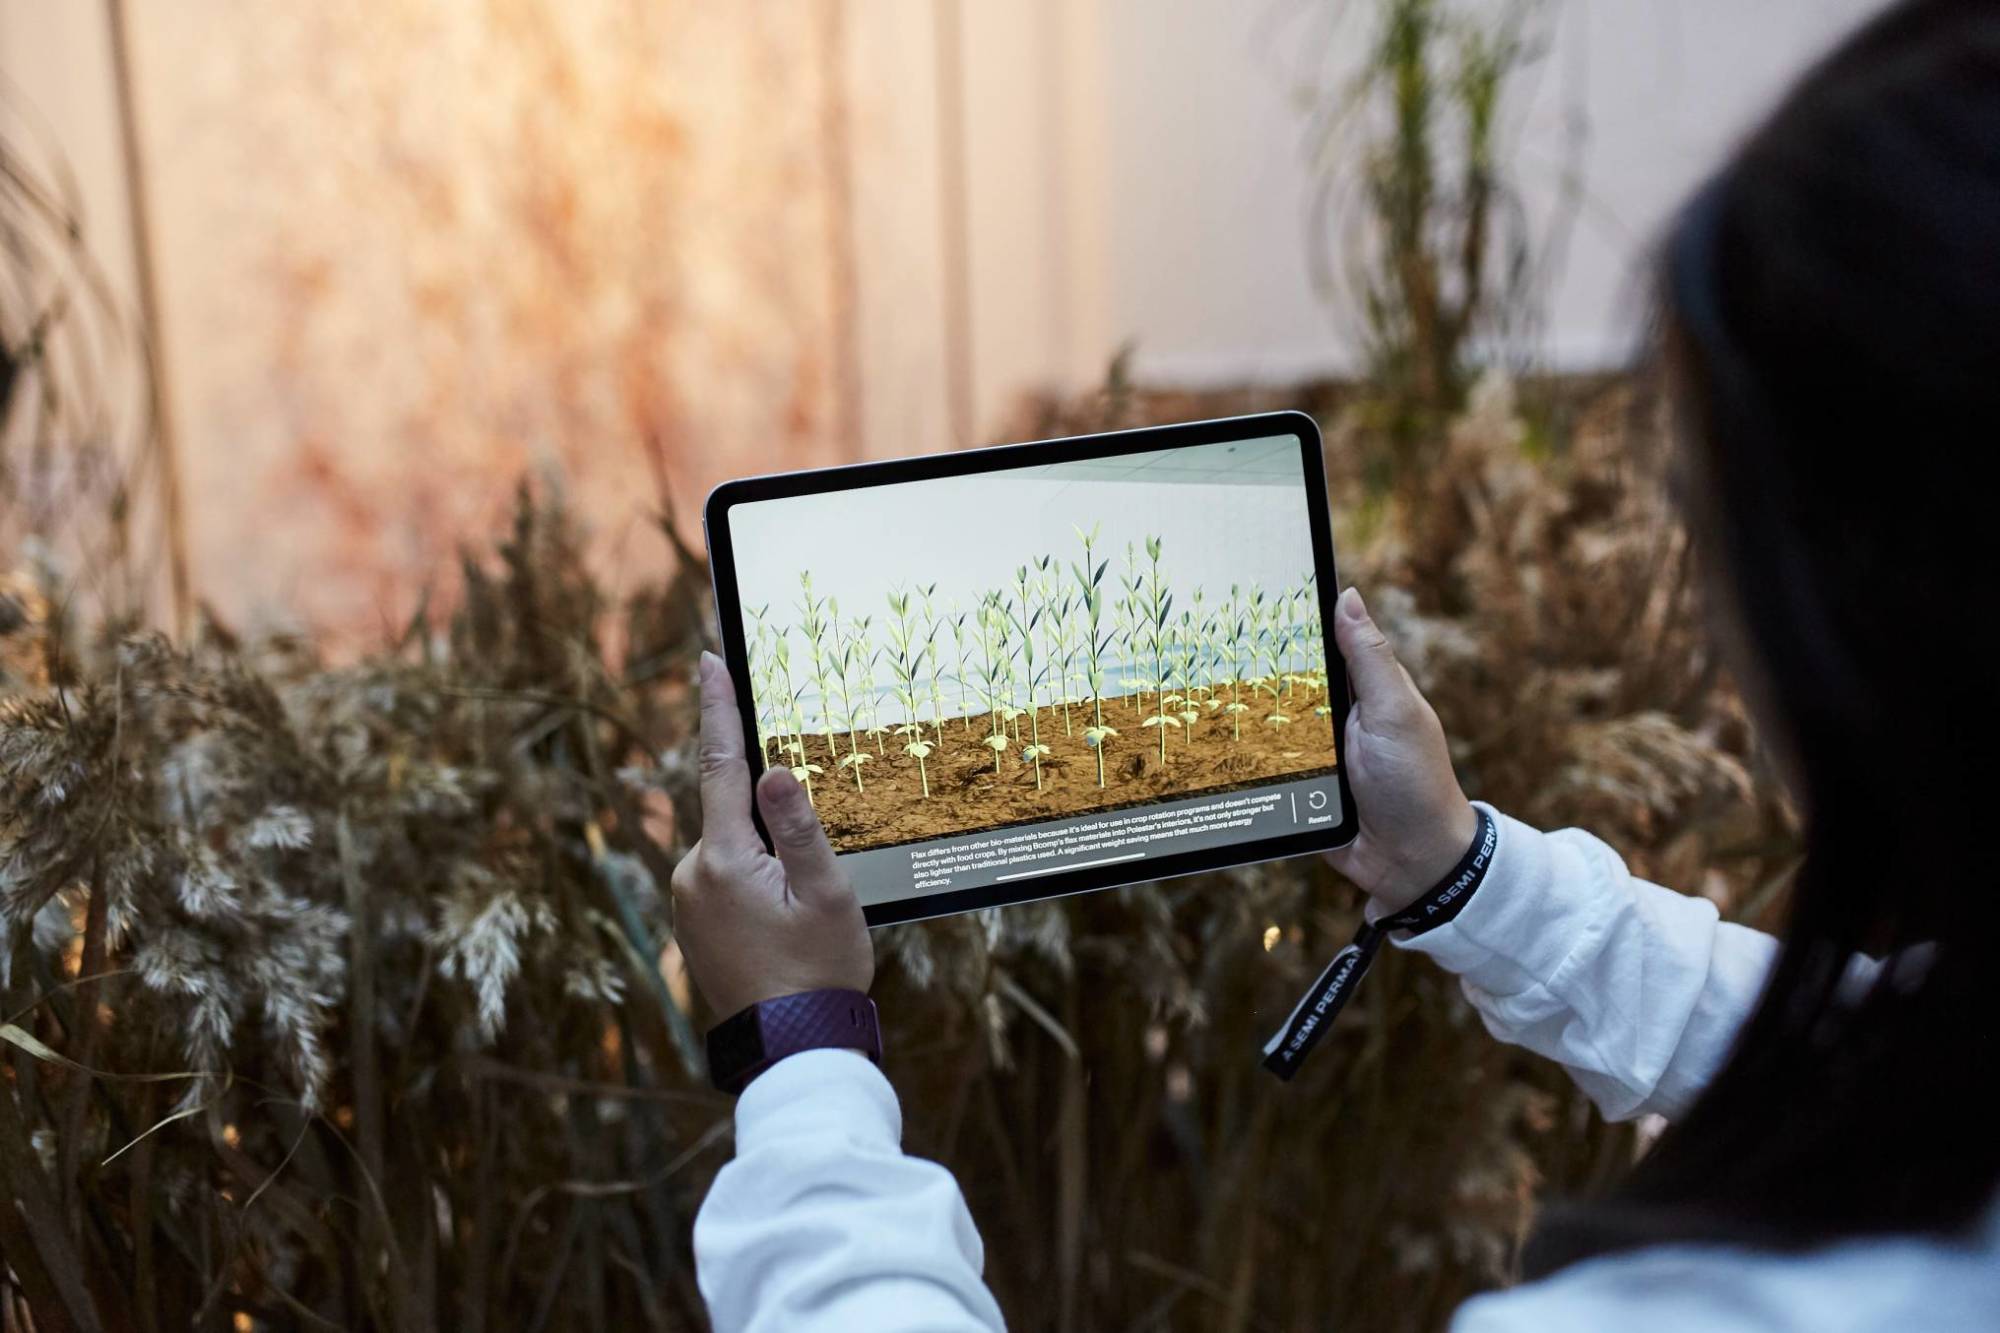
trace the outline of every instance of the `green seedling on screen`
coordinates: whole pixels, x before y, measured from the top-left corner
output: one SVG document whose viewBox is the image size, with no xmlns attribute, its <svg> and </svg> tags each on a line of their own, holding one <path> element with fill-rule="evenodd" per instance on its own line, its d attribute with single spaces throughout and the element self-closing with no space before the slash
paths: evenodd
<svg viewBox="0 0 2000 1333">
<path fill-rule="evenodd" d="M 827 668 L 831 658 L 825 600 L 814 596 L 810 572 L 800 572 L 801 588 L 800 606 L 802 627 L 808 646 L 813 681 L 816 686 L 823 740 L 831 757 L 837 760 L 838 752 L 834 742 L 831 712 L 831 694 L 828 688 Z"/>
<path fill-rule="evenodd" d="M 971 701 L 968 691 L 968 678 L 966 662 L 966 622 L 969 614 L 957 609 L 957 604 L 955 600 L 948 604 L 946 621 L 952 633 L 957 669 L 956 677 L 960 718 L 962 725 L 961 730 L 969 733 L 971 726 Z"/>
<path fill-rule="evenodd" d="M 1124 593 L 1118 604 L 1120 620 L 1123 658 L 1127 674 L 1128 700 L 1135 713 L 1143 712 L 1143 682 L 1137 674 L 1140 657 L 1139 628 L 1142 603 L 1141 595 L 1142 579 L 1138 571 L 1135 545 L 1128 542 L 1125 549 L 1124 572 L 1120 582 Z"/>
<path fill-rule="evenodd" d="M 781 740 L 778 730 L 778 720 L 773 703 L 778 694 L 772 680 L 771 630 L 766 619 L 770 608 L 768 602 L 762 607 L 747 610 L 755 627 L 748 651 L 756 725 L 762 760 L 767 765 L 771 762 L 770 747 Z"/>
<path fill-rule="evenodd" d="M 1017 569 L 1018 608 L 1008 610 L 1013 626 L 1019 637 L 1018 644 L 1027 696 L 1031 740 L 1022 752 L 1023 761 L 1033 765 L 1037 790 L 1043 786 L 1042 759 L 1052 751 L 1042 743 L 1039 733 L 1039 711 L 1038 692 L 1047 674 L 1047 664 L 1037 670 L 1034 631 L 1047 607 L 1045 602 L 1038 604 L 1034 600 L 1041 587 L 1030 578 L 1027 566 Z M 1015 740 L 1020 741 L 1018 722 Z"/>
<path fill-rule="evenodd" d="M 789 757 L 787 763 L 794 777 L 804 784 L 810 803 L 817 804 L 811 775 L 824 772 L 823 768 L 809 761 L 805 746 L 803 700 L 804 682 L 793 685 L 788 637 L 776 640 L 775 653 L 786 689 L 789 731 L 784 748 Z"/>
<path fill-rule="evenodd" d="M 1192 740 L 1193 726 L 1200 716 L 1200 709 L 1193 695 L 1198 687 L 1193 680 L 1197 628 L 1191 611 L 1183 609 L 1178 621 L 1175 649 L 1178 663 L 1180 693 L 1176 698 L 1180 706 L 1179 715 Z M 1201 591 L 1197 589 L 1195 596 L 1198 605 Z"/>
<path fill-rule="evenodd" d="M 941 659 L 937 642 L 938 634 L 944 623 L 934 608 L 934 598 L 938 584 L 933 583 L 918 590 L 925 632 L 925 651 L 928 661 L 929 696 L 933 711 L 933 729 L 941 736 L 944 713 L 941 686 Z"/>
<path fill-rule="evenodd" d="M 859 632 L 852 631 L 843 639 L 840 633 L 837 604 L 828 599 L 836 645 L 836 680 L 839 690 L 843 720 L 850 739 L 850 751 L 838 761 L 838 766 L 850 769 L 858 792 L 865 791 L 861 769 L 870 757 L 859 745 L 859 712 L 853 699 L 852 682 L 864 643 Z M 864 617 L 859 626 L 864 631 L 867 623 Z"/>
<path fill-rule="evenodd" d="M 1008 745 L 1002 710 L 1007 706 L 1002 696 L 1003 680 L 1001 661 L 1004 650 L 1004 627 L 996 593 L 989 593 L 981 602 L 978 612 L 979 645 L 982 657 L 982 684 L 984 700 L 992 731 L 982 743 L 993 752 L 994 773 L 1001 773 L 1001 757 Z"/>
<path fill-rule="evenodd" d="M 903 706 L 906 720 L 894 729 L 895 734 L 906 737 L 902 752 L 918 760 L 921 793 L 926 799 L 930 796 L 926 761 L 933 748 L 925 739 L 920 713 L 926 653 L 930 640 L 921 638 L 912 619 L 913 599 L 911 593 L 891 592 L 888 601 L 893 619 L 890 626 L 890 665 L 895 678 L 896 693 Z"/>
<path fill-rule="evenodd" d="M 1271 695 L 1273 708 L 1278 707 L 1283 686 L 1285 643 L 1281 628 L 1280 615 L 1281 598 L 1262 605 L 1262 624 L 1259 638 L 1267 668 L 1259 679 L 1260 687 Z"/>
<path fill-rule="evenodd" d="M 1151 655 L 1156 702 L 1155 712 L 1143 721 L 1144 728 L 1158 728 L 1160 760 L 1163 770 L 1168 762 L 1167 729 L 1183 726 L 1179 716 L 1168 711 L 1167 694 L 1167 628 L 1174 598 L 1162 580 L 1160 562 L 1164 543 L 1160 537 L 1150 536 L 1145 539 L 1150 568 L 1144 610 L 1148 643 Z"/>
<path fill-rule="evenodd" d="M 1070 613 L 1069 598 L 1059 599 L 1059 570 L 1053 555 L 1045 554 L 1036 561 L 1035 589 L 1039 602 L 1046 663 L 1045 678 L 1052 678 L 1053 684 L 1048 703 L 1050 707 L 1061 712 L 1065 736 L 1072 735 L 1069 709 L 1075 701 L 1070 696 L 1066 659 L 1064 622 Z"/>
<path fill-rule="evenodd" d="M 1232 585 L 1226 614 L 1229 627 L 1228 649 L 1229 653 L 1231 701 L 1225 708 L 1232 720 L 1232 740 L 1241 743 L 1241 717 L 1251 709 L 1241 700 L 1241 687 L 1251 654 L 1252 622 L 1248 608 L 1241 605 L 1238 585 Z"/>
<path fill-rule="evenodd" d="M 1200 650 L 1203 680 L 1200 687 L 1203 705 L 1211 714 L 1221 708 L 1222 702 L 1217 696 L 1219 672 L 1224 652 L 1220 637 L 1221 613 L 1217 612 L 1206 617 L 1199 631 Z"/>
<path fill-rule="evenodd" d="M 1280 597 L 1278 604 L 1278 629 L 1280 669 L 1285 698 L 1288 704 L 1295 694 L 1297 682 L 1296 672 L 1292 670 L 1291 656 L 1295 630 L 1296 594 L 1288 591 Z"/>
<path fill-rule="evenodd" d="M 797 737 L 798 707 L 798 691 L 792 679 L 789 632 L 776 636 L 772 645 L 772 660 L 774 665 L 771 678 L 774 689 L 774 709 L 779 727 L 781 753 L 801 753 L 803 747 L 802 738 Z"/>
<path fill-rule="evenodd" d="M 1103 654 L 1112 644 L 1112 631 L 1103 625 L 1104 600 L 1102 584 L 1108 561 L 1094 561 L 1094 545 L 1100 529 L 1096 524 L 1087 534 L 1080 528 L 1074 528 L 1083 547 L 1083 562 L 1070 567 L 1077 586 L 1084 619 L 1083 642 L 1094 722 L 1084 733 L 1086 742 L 1094 752 L 1099 788 L 1106 787 L 1104 752 L 1110 739 L 1119 733 L 1106 724 L 1103 715 Z"/>
<path fill-rule="evenodd" d="M 1286 599 L 1281 594 L 1279 598 L 1263 607 L 1263 622 L 1260 639 L 1268 670 L 1259 680 L 1259 687 L 1271 695 L 1271 712 L 1264 717 L 1265 725 L 1274 729 L 1289 725 L 1291 719 L 1283 710 L 1282 692 L 1285 687 L 1284 662 L 1287 646 L 1281 620 L 1281 607 Z"/>
<path fill-rule="evenodd" d="M 867 704 L 870 723 L 865 732 L 875 743 L 877 758 L 884 756 L 880 715 L 878 670 L 883 650 L 873 644 L 869 636 L 873 621 L 873 616 L 862 616 L 856 622 L 859 644 L 856 654 L 856 673 L 863 698 Z M 868 648 L 865 657 L 860 654 L 859 647 Z"/>
<path fill-rule="evenodd" d="M 1076 682 L 1081 662 L 1081 645 L 1080 641 L 1082 608 L 1080 597 L 1073 593 L 1065 593 L 1059 605 L 1056 621 L 1058 628 L 1058 667 L 1066 737 L 1072 734 L 1070 711 L 1084 703 L 1084 697 L 1077 692 Z"/>
<path fill-rule="evenodd" d="M 1003 735 L 1011 731 L 1014 739 L 1018 740 L 1018 719 L 1023 711 L 1015 704 L 1017 680 L 1014 669 L 1014 647 L 1011 639 L 1013 623 L 1012 604 L 1003 591 L 996 589 L 989 593 L 989 603 L 993 611 L 991 628 L 998 688 L 996 693 L 997 707 Z"/>
</svg>

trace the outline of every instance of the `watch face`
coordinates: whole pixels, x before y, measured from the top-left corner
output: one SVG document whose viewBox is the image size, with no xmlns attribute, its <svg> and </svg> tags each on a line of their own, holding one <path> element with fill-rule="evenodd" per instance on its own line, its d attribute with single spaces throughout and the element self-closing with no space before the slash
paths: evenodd
<svg viewBox="0 0 2000 1333">
<path fill-rule="evenodd" d="M 764 1050 L 758 1011 L 753 1007 L 736 1014 L 710 1032 L 707 1042 L 712 1078 L 725 1080 L 747 1070 L 763 1058 Z"/>
</svg>

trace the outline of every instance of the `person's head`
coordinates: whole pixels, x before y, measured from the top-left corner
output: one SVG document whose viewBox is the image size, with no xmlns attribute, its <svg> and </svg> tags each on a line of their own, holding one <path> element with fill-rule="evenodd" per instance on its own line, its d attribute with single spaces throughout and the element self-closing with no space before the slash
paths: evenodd
<svg viewBox="0 0 2000 1333">
<path fill-rule="evenodd" d="M 2000 876 L 1988 851 L 1993 804 L 1983 770 L 1992 742 L 1988 550 L 2000 530 L 1992 457 L 2000 446 L 2000 8 L 1973 0 L 1926 0 L 1894 6 L 1816 66 L 1675 220 L 1661 258 L 1662 335 L 1683 427 L 1689 520 L 1730 627 L 1745 693 L 1806 817 L 1806 855 L 1793 888 L 1785 942 L 1767 994 L 1712 1088 L 1607 1202 L 1554 1214 L 1528 1261 L 1539 1269 L 1597 1250 L 1676 1237 L 1790 1246 L 1878 1231 L 1954 1231 L 1984 1212 L 2000 1178 L 2000 1136 L 1991 1131 L 2000 971 L 1986 956 L 2000 920 Z M 1891 960 L 1871 987 L 1842 986 L 1846 961 L 1858 950 Z"/>
</svg>

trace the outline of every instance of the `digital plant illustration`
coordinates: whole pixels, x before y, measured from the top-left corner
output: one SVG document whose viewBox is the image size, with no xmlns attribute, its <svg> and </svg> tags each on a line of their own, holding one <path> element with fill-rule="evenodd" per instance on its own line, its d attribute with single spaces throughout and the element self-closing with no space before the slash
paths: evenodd
<svg viewBox="0 0 2000 1333">
<path fill-rule="evenodd" d="M 1099 552 L 1101 524 L 1072 524 L 1074 548 L 1030 555 L 999 586 L 942 590 L 937 582 L 889 589 L 877 615 L 842 618 L 840 600 L 816 591 L 812 570 L 800 571 L 789 616 L 781 620 L 768 603 L 746 609 L 745 628 L 759 741 L 767 764 L 784 764 L 805 785 L 837 848 L 852 850 L 1333 771 L 1337 753 L 1318 582 L 1309 569 L 1283 589 L 1233 584 L 1219 604 L 1202 585 L 1176 579 L 1168 538 L 1150 534 L 1126 553 L 1126 579 L 1106 583 L 1111 561 Z M 842 773 L 839 784 L 814 779 Z"/>
</svg>

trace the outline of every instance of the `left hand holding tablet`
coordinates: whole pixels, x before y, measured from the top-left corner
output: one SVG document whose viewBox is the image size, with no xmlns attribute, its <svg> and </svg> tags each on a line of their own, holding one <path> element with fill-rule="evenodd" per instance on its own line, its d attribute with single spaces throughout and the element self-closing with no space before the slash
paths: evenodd
<svg viewBox="0 0 2000 1333">
<path fill-rule="evenodd" d="M 782 766 L 766 772 L 753 791 L 739 709 L 722 659 L 704 652 L 699 669 L 701 703 L 699 762 L 704 826 L 702 836 L 672 874 L 675 931 L 693 978 L 717 1017 L 727 1017 L 759 1002 L 807 991 L 837 989 L 866 992 L 874 976 L 873 952 L 859 900 L 837 860 L 804 789 Z M 777 854 L 767 851 L 751 817 L 754 797 Z"/>
</svg>

